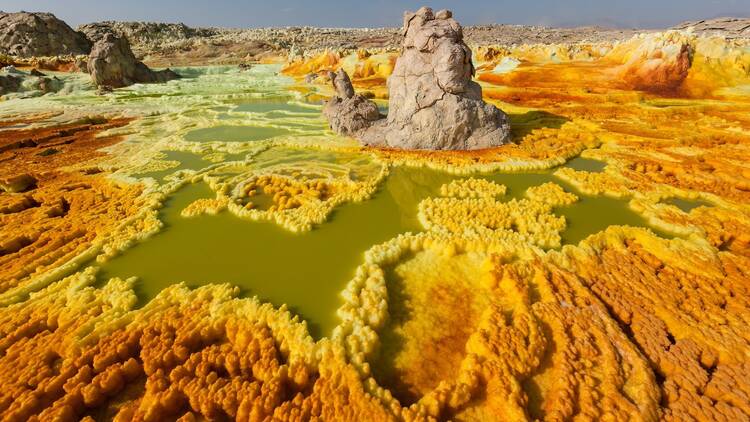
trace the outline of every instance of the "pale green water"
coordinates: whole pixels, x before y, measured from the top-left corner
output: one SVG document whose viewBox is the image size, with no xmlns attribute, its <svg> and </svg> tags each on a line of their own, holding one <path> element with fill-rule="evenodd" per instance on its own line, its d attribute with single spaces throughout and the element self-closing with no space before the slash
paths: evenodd
<svg viewBox="0 0 750 422">
<path fill-rule="evenodd" d="M 354 152 L 336 152 L 312 149 L 285 147 L 273 147 L 258 154 L 252 159 L 254 169 L 266 169 L 273 168 L 281 174 L 290 174 L 297 170 L 308 170 L 316 168 L 324 168 L 333 173 L 346 174 L 352 181 L 361 181 L 376 177 L 381 169 L 381 165 L 375 163 L 366 155 Z"/>
<path fill-rule="evenodd" d="M 506 185 L 508 189 L 506 195 L 511 198 L 522 198 L 527 188 L 549 182 L 553 182 L 562 186 L 566 191 L 574 193 L 579 197 L 579 201 L 571 205 L 559 207 L 554 210 L 555 213 L 566 217 L 566 229 L 561 235 L 564 244 L 576 244 L 587 237 L 603 230 L 612 225 L 626 225 L 638 227 L 648 227 L 662 237 L 671 237 L 671 235 L 649 226 L 644 218 L 629 208 L 627 199 L 617 199 L 604 196 L 588 196 L 581 192 L 573 186 L 557 178 L 552 175 L 553 170 L 535 173 L 502 174 L 485 177 L 498 183 Z"/>
<path fill-rule="evenodd" d="M 281 116 L 288 114 L 307 114 L 315 116 L 320 115 L 320 110 L 312 107 L 308 107 L 298 104 L 290 103 L 291 98 L 282 98 L 274 100 L 272 99 L 253 101 L 254 102 L 244 102 L 232 110 L 238 112 L 269 113 L 270 117 Z"/>
<path fill-rule="evenodd" d="M 658 229 L 649 226 L 644 218 L 629 208 L 626 200 L 616 199 L 604 196 L 587 197 L 570 186 L 558 181 L 568 191 L 576 193 L 581 199 L 577 203 L 555 209 L 555 213 L 565 216 L 567 226 L 561 235 L 564 244 L 576 244 L 591 235 L 601 231 L 612 225 L 624 225 L 638 227 L 648 227 L 658 235 L 669 239 L 673 236 Z"/>
<path fill-rule="evenodd" d="M 216 127 L 204 128 L 191 131 L 186 134 L 184 140 L 192 142 L 211 142 L 215 141 L 230 142 L 237 142 L 258 141 L 292 133 L 291 131 L 282 128 L 257 126 L 218 126 Z"/>
</svg>

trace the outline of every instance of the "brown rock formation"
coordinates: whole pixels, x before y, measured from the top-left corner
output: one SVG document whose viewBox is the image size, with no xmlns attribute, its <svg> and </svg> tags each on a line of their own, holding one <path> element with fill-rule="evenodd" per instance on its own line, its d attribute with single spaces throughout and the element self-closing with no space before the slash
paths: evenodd
<svg viewBox="0 0 750 422">
<path fill-rule="evenodd" d="M 88 54 L 91 49 L 91 42 L 81 33 L 75 31 L 64 22 L 56 18 L 52 13 L 31 13 L 27 12 L 9 13 L 0 13 L 0 53 L 23 57 Z"/>
<path fill-rule="evenodd" d="M 343 69 L 339 69 L 335 74 L 331 72 L 330 77 L 336 90 L 336 95 L 329 101 L 325 105 L 323 112 L 329 122 L 331 129 L 340 134 L 355 136 L 363 130 L 371 126 L 373 122 L 381 118 L 377 105 L 363 96 L 355 93 L 348 75 Z"/>
<path fill-rule="evenodd" d="M 112 34 L 107 34 L 97 42 L 91 52 L 87 66 L 95 85 L 117 88 L 139 83 L 148 83 L 165 82 L 180 77 L 176 73 L 168 69 L 161 71 L 153 71 L 144 64 L 136 59 L 126 38 L 119 38 Z"/>
<path fill-rule="evenodd" d="M 452 18 L 452 12 L 445 10 L 434 13 L 431 8 L 424 7 L 415 13 L 407 12 L 404 17 L 402 52 L 388 81 L 389 95 L 389 111 L 387 120 L 382 120 L 374 124 L 365 131 L 357 125 L 341 125 L 342 121 L 347 121 L 373 107 L 358 100 L 348 104 L 335 100 L 339 114 L 332 117 L 332 108 L 326 113 L 333 129 L 342 134 L 355 134 L 364 144 L 408 149 L 449 150 L 470 150 L 487 148 L 501 145 L 507 141 L 510 131 L 506 115 L 494 106 L 483 101 L 481 87 L 471 80 L 474 72 L 470 49 L 463 41 L 462 27 Z M 334 80 L 338 93 L 342 97 L 341 91 Z"/>
</svg>

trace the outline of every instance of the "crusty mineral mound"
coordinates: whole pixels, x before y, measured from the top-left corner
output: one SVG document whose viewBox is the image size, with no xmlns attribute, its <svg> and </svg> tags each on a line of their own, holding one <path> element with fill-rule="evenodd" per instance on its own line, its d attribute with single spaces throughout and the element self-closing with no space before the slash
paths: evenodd
<svg viewBox="0 0 750 422">
<path fill-rule="evenodd" d="M 406 12 L 404 18 L 402 52 L 388 81 L 389 97 L 389 111 L 387 119 L 376 122 L 368 128 L 356 136 L 367 145 L 411 149 L 448 150 L 469 150 L 495 147 L 508 141 L 510 130 L 506 115 L 496 107 L 483 101 L 481 87 L 471 80 L 474 72 L 470 49 L 463 41 L 462 27 L 452 17 L 452 12 L 445 10 L 434 13 L 431 8 L 423 7 L 415 13 Z M 342 110 L 349 105 L 359 110 L 342 111 L 343 115 L 331 117 L 331 113 L 327 113 L 335 131 L 340 120 L 347 120 L 350 115 L 358 116 L 363 102 L 358 100 L 347 104 L 341 103 L 337 108 Z"/>
<path fill-rule="evenodd" d="M 342 68 L 335 73 L 329 75 L 337 93 L 325 105 L 323 113 L 328 120 L 332 130 L 343 135 L 355 136 L 363 130 L 371 126 L 374 122 L 382 117 L 380 114 L 376 104 L 359 94 L 355 94 L 351 81 L 347 73 Z"/>
<path fill-rule="evenodd" d="M 91 47 L 91 42 L 81 33 L 75 31 L 64 22 L 56 18 L 52 13 L 31 13 L 27 12 L 9 13 L 0 13 L 0 53 L 22 57 L 89 54 Z"/>
<path fill-rule="evenodd" d="M 95 85 L 116 88 L 127 86 L 136 83 L 146 83 L 165 82 L 180 77 L 176 73 L 168 69 L 161 71 L 153 71 L 144 64 L 136 59 L 131 49 L 127 39 L 118 37 L 108 32 L 94 46 L 89 57 L 87 66 Z"/>
<path fill-rule="evenodd" d="M 688 76 L 690 71 L 694 55 L 693 48 L 695 44 L 695 39 L 687 33 L 675 31 L 644 35 L 639 36 L 620 44 L 609 54 L 609 58 L 624 63 L 618 67 L 619 79 L 630 89 L 655 92 L 669 92 L 678 89 Z"/>
</svg>

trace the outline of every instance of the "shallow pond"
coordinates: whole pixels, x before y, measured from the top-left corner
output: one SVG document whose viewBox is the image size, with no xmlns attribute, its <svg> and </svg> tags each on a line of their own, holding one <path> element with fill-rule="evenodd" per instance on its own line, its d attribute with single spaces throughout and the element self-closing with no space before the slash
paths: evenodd
<svg viewBox="0 0 750 422">
<path fill-rule="evenodd" d="M 254 101 L 246 101 L 234 108 L 232 111 L 237 112 L 269 113 L 269 117 L 283 116 L 287 114 L 308 114 L 317 117 L 320 113 L 320 109 L 313 107 L 290 102 L 291 99 L 281 99 L 269 99 Z"/>
<path fill-rule="evenodd" d="M 335 311 L 340 305 L 339 295 L 361 261 L 363 252 L 373 245 L 388 240 L 401 232 L 420 230 L 416 217 L 416 208 L 419 201 L 432 193 L 433 184 L 412 186 L 404 179 L 411 172 L 404 169 L 404 177 L 390 177 L 374 198 L 364 202 L 347 204 L 336 209 L 326 223 L 306 233 L 292 233 L 272 223 L 242 220 L 225 211 L 215 216 L 180 217 L 181 210 L 195 199 L 215 196 L 205 184 L 190 185 L 175 193 L 167 202 L 160 215 L 166 227 L 152 238 L 133 247 L 104 265 L 100 278 L 139 276 L 136 291 L 142 302 L 152 298 L 167 286 L 184 280 L 190 287 L 210 283 L 229 282 L 242 288 L 245 295 L 256 295 L 278 306 L 285 303 L 295 312 L 306 318 L 314 335 L 328 335 L 337 323 Z"/>
<path fill-rule="evenodd" d="M 438 195 L 440 186 L 458 177 L 443 172 L 421 168 L 395 167 L 373 198 L 360 203 L 349 203 L 337 208 L 325 223 L 306 233 L 292 233 L 272 223 L 243 220 L 225 211 L 215 216 L 204 215 L 193 218 L 180 217 L 181 210 L 195 199 L 214 196 L 205 184 L 188 185 L 177 192 L 167 201 L 160 215 L 166 227 L 152 238 L 126 251 L 103 266 L 101 278 L 139 276 L 136 291 L 142 301 L 147 301 L 171 284 L 183 281 L 192 287 L 210 283 L 228 282 L 241 287 L 244 295 L 254 295 L 277 306 L 284 304 L 307 320 L 313 336 L 329 335 L 338 322 L 335 312 L 340 305 L 339 295 L 363 259 L 363 253 L 373 245 L 386 241 L 400 233 L 423 230 L 417 218 L 418 203 L 427 197 Z M 554 211 L 566 217 L 569 227 L 561 234 L 565 243 L 575 243 L 613 224 L 645 226 L 645 220 L 627 207 L 627 201 L 603 197 L 586 197 L 553 176 L 551 171 L 534 173 L 473 176 L 484 177 L 507 186 L 506 198 L 521 198 L 529 187 L 553 181 L 582 197 L 576 204 L 559 208 Z M 294 161 L 306 162 L 311 159 L 303 150 L 271 149 L 258 158 L 260 163 L 287 164 Z M 320 152 L 321 156 L 334 160 L 336 153 Z M 283 151 L 289 151 L 285 161 Z"/>
</svg>

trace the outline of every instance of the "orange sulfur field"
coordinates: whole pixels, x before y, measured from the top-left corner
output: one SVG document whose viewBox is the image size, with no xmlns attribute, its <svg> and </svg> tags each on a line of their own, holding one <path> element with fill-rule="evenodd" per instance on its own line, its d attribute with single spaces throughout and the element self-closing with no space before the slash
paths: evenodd
<svg viewBox="0 0 750 422">
<path fill-rule="evenodd" d="M 485 98 L 509 114 L 514 142 L 492 150 L 439 152 L 385 150 L 281 137 L 263 148 L 298 146 L 366 155 L 383 167 L 365 175 L 305 180 L 306 167 L 246 174 L 215 157 L 239 153 L 229 142 L 200 151 L 186 140 L 174 142 L 214 163 L 215 172 L 178 172 L 160 182 L 133 176 L 146 165 L 122 158 L 144 147 L 132 139 L 150 130 L 157 114 L 123 112 L 110 103 L 100 117 L 83 119 L 71 112 L 0 111 L 0 386 L 0 420 L 198 421 L 203 420 L 456 420 L 750 421 L 750 65 L 750 42 L 668 32 L 638 36 L 622 43 L 474 47 L 475 79 L 482 84 Z M 406 166 L 472 177 L 443 182 L 437 194 L 419 201 L 414 214 L 422 229 L 398 234 L 365 250 L 343 291 L 335 328 L 317 339 L 291 306 L 246 297 L 231 283 L 187 287 L 176 280 L 145 304 L 139 302 L 135 278 L 102 280 L 91 262 L 104 263 L 162 227 L 157 214 L 171 189 L 202 180 L 217 197 L 199 199 L 184 209 L 183 216 L 223 213 L 270 221 L 295 232 L 309 231 L 346 202 L 367 202 L 393 169 Z M 327 52 L 286 63 L 280 73 L 294 79 L 290 89 L 317 100 L 332 94 L 324 72 L 344 67 L 358 91 L 383 100 L 397 51 L 361 51 L 353 53 Z M 584 196 L 618 198 L 647 222 L 648 228 L 614 224 L 577 242 L 564 242 L 565 221 L 554 210 L 584 200 Z M 523 197 L 501 200 L 508 192 L 504 184 L 474 176 L 487 171 L 519 172 L 549 169 L 551 181 L 527 188 Z M 578 156 L 606 164 L 601 171 L 563 165 Z M 264 194 L 271 206 L 259 210 Z M 699 205 L 680 208 L 679 200 Z M 169 130 L 148 136 L 168 137 Z"/>
</svg>

